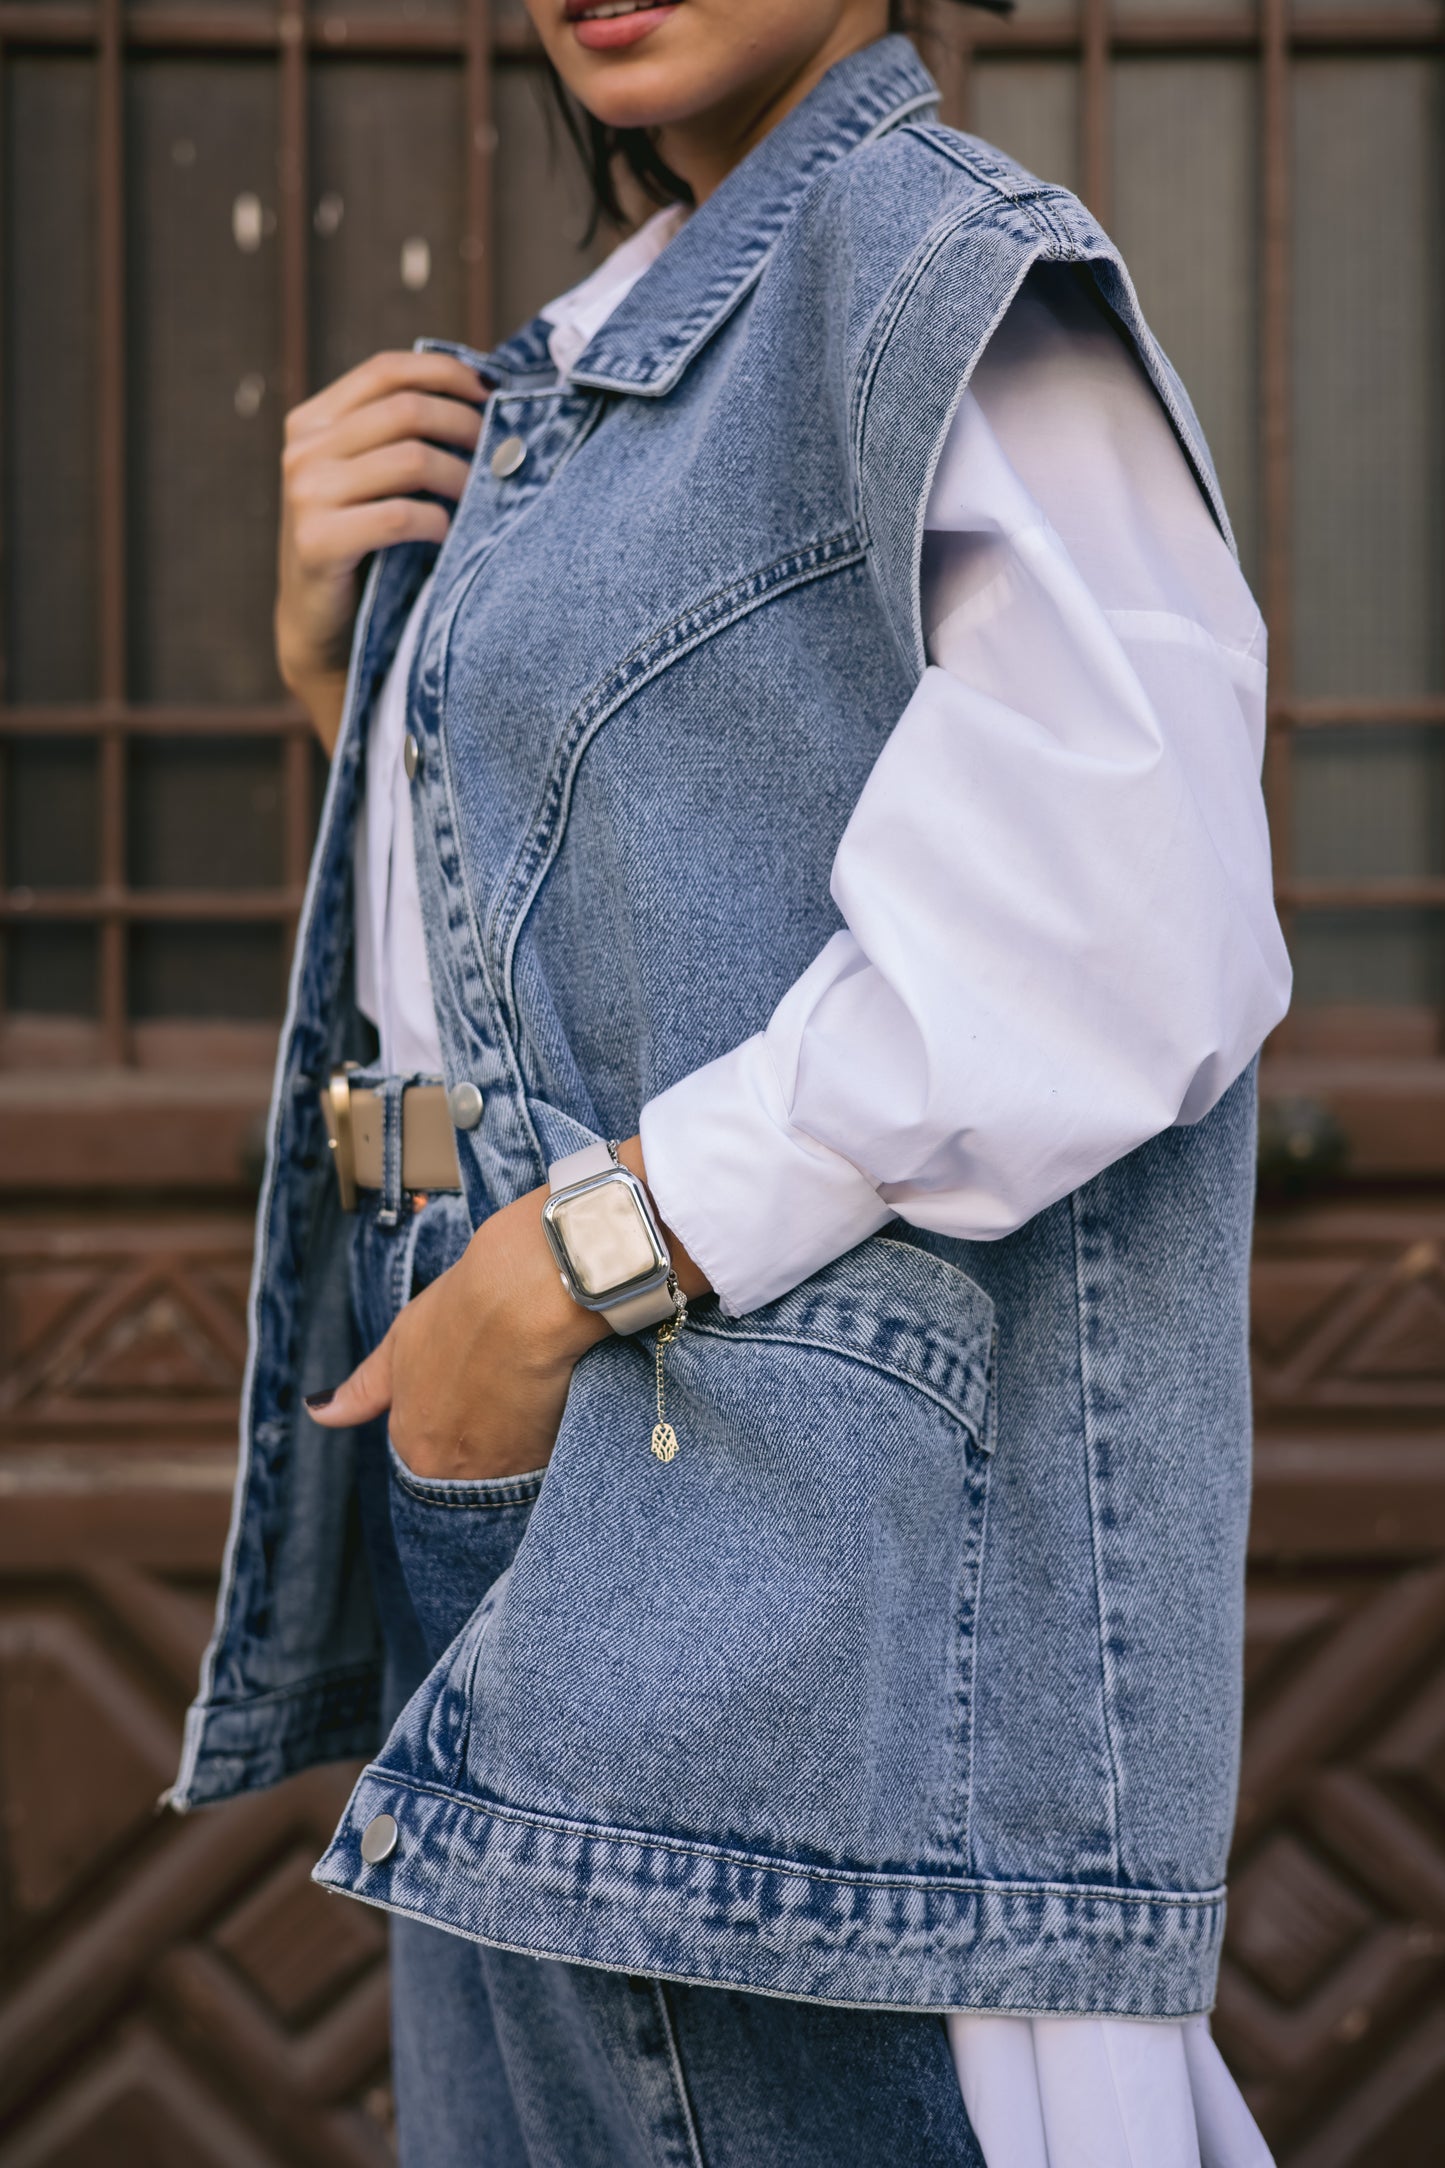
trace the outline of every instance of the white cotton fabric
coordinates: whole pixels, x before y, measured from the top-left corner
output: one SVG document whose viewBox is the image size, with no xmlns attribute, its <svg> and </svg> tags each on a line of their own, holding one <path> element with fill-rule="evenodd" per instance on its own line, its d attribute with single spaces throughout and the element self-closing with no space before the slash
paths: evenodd
<svg viewBox="0 0 1445 2168">
<path fill-rule="evenodd" d="M 662 1212 L 735 1315 L 782 1294 L 893 1216 L 962 1239 L 1002 1237 L 1170 1124 L 1200 1119 L 1245 1066 L 1288 1005 L 1291 971 L 1275 914 L 1262 790 L 1266 639 L 1258 612 L 1141 367 L 1109 317 L 1061 273 L 1032 278 L 980 362 L 948 435 L 926 507 L 922 608 L 929 665 L 872 772 L 836 853 L 830 886 L 844 924 L 752 1039 L 652 1100 L 640 1121 L 648 1178 Z"/>
<path fill-rule="evenodd" d="M 354 842 L 355 935 L 355 986 L 357 1007 L 378 1027 L 382 1064 L 390 1074 L 441 1076 L 443 1067 L 422 921 L 408 783 L 403 760 L 407 718 L 407 688 L 430 584 L 428 577 L 409 613 L 372 716 L 365 754 L 365 790 Z"/>
<path fill-rule="evenodd" d="M 949 2041 L 967 2112 L 988 2168 L 1273 2168 L 1272 2157 L 1213 2041 L 1205 2017 L 1164 2024 L 1117 2018 L 966 2015 L 947 2018 Z"/>
<path fill-rule="evenodd" d="M 922 589 L 928 668 L 869 780 L 837 853 L 831 887 L 845 924 L 752 1040 L 650 1102 L 641 1119 L 648 1178 L 662 1212 L 735 1314 L 783 1292 L 894 1216 L 961 1236 L 1000 1236 L 1175 1119 L 1198 1120 L 1240 1071 L 1288 1003 L 1289 970 L 1273 904 L 1261 793 L 1265 643 L 1259 616 L 1137 361 L 1105 315 L 1053 274 L 1034 275 L 979 364 L 943 449 L 927 507 Z M 963 2014 L 946 2019 L 961 2090 L 988 2168 L 1271 2168 L 1269 2152 L 1201 2017 L 1179 2023 L 1090 2017 Z M 441 1074 L 402 760 L 408 684 L 423 591 L 372 714 L 357 844 L 357 1003 L 379 1028 L 382 1064 L 397 1074 Z M 676 208 L 659 213 L 578 287 L 549 306 L 552 357 L 563 374 L 682 221 Z"/>
</svg>

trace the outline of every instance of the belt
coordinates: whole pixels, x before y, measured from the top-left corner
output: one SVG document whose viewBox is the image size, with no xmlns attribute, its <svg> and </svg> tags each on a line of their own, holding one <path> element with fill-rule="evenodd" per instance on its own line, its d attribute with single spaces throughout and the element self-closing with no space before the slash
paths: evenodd
<svg viewBox="0 0 1445 2168">
<path fill-rule="evenodd" d="M 354 1210 L 359 1189 L 380 1190 L 384 1185 L 384 1101 L 381 1092 L 351 1083 L 347 1068 L 336 1069 L 320 1094 L 342 1207 Z M 462 1189 L 455 1137 L 458 1111 L 467 1127 L 474 1118 L 470 1104 L 455 1109 L 446 1088 L 439 1083 L 406 1086 L 401 1098 L 401 1188 L 406 1192 L 425 1194 Z M 472 1086 L 458 1087 L 480 1101 Z"/>
</svg>

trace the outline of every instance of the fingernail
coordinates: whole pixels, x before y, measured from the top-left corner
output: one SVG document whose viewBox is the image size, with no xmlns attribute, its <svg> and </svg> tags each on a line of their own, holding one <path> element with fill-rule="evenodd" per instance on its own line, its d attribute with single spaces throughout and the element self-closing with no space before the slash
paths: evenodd
<svg viewBox="0 0 1445 2168">
<path fill-rule="evenodd" d="M 334 1400 L 338 1387 L 321 1389 L 304 1397 L 303 1403 L 309 1412 L 317 1412 L 326 1408 Z"/>
</svg>

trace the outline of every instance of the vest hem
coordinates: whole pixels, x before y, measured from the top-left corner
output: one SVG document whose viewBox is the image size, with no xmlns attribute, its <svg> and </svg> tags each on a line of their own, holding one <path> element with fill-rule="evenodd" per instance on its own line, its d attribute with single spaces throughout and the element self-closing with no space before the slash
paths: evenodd
<svg viewBox="0 0 1445 2168">
<path fill-rule="evenodd" d="M 162 1802 L 178 1814 L 272 1786 L 314 1765 L 361 1758 L 375 1752 L 381 1731 L 381 1673 L 379 1664 L 371 1661 L 237 1704 L 194 1704 L 188 1713 L 181 1766 Z"/>
<path fill-rule="evenodd" d="M 335 1837 L 312 1874 L 318 1885 L 485 1944 L 567 1962 L 808 2001 L 891 2010 L 972 2010 L 1178 2019 L 1206 2012 L 1212 2004 L 1224 1923 L 1224 1893 L 822 1869 L 650 1836 L 528 1816 L 425 1787 L 374 1766 L 362 1774 Z M 361 1855 L 361 1834 L 382 1813 L 395 1817 L 400 1839 L 384 1862 L 367 1863 Z"/>
</svg>

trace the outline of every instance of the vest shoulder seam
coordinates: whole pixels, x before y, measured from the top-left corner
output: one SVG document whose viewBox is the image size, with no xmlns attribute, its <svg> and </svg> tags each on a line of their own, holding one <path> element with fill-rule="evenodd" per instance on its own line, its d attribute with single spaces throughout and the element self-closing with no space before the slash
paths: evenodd
<svg viewBox="0 0 1445 2168">
<path fill-rule="evenodd" d="M 1048 206 L 1058 202 L 1072 207 L 1076 201 L 1055 184 L 1044 182 L 996 153 L 985 154 L 985 145 L 935 121 L 910 120 L 901 124 L 898 133 L 911 135 L 938 158 L 958 168 L 990 196 L 1024 213 L 1059 253 L 1068 258 L 1079 254 L 1079 247 L 1049 215 Z M 1008 185 L 1015 175 L 1021 186 Z"/>
</svg>

